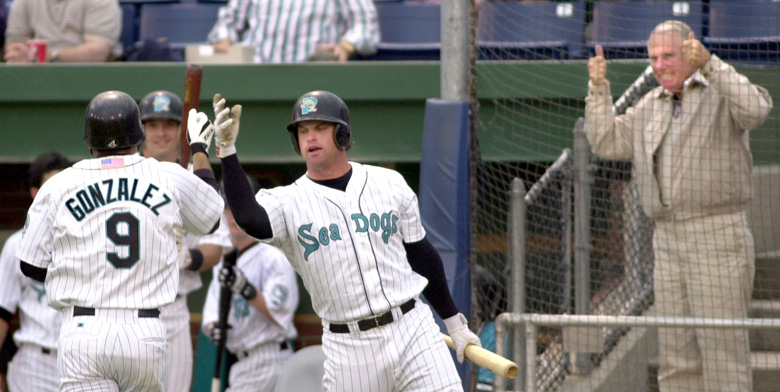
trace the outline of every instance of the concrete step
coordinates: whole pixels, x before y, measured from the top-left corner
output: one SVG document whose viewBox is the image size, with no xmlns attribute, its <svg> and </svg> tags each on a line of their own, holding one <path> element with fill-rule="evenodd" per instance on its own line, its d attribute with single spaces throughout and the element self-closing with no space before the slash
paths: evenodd
<svg viewBox="0 0 780 392">
<path fill-rule="evenodd" d="M 754 289 L 752 295 L 753 299 L 765 300 L 774 299 L 780 299 L 780 250 L 772 250 L 774 251 L 764 252 L 756 254 L 755 265 L 756 269 L 754 283 Z"/>
<path fill-rule="evenodd" d="M 751 329 L 749 332 L 751 350 L 755 352 L 772 351 L 776 351 L 780 352 L 780 330 L 776 329 Z M 750 305 L 748 312 L 748 317 L 753 318 L 780 318 L 780 300 L 753 300 Z"/>
<path fill-rule="evenodd" d="M 753 392 L 777 392 L 780 385 L 780 352 L 753 352 L 751 356 L 751 365 L 753 369 Z"/>
<path fill-rule="evenodd" d="M 780 352 L 753 352 L 751 355 L 751 364 L 753 372 L 753 392 L 777 392 L 780 388 Z M 659 364 L 657 357 L 648 361 L 648 392 L 658 392 L 659 390 L 657 379 Z"/>
</svg>

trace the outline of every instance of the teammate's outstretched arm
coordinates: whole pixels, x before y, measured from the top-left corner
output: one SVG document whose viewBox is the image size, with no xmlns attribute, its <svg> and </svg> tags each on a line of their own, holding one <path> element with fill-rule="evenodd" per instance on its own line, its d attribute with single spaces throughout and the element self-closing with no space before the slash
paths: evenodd
<svg viewBox="0 0 780 392">
<path fill-rule="evenodd" d="M 241 214 L 235 214 L 236 223 L 249 235 L 258 239 L 267 239 L 272 237 L 273 233 L 267 213 L 256 201 L 251 187 L 237 157 L 235 144 L 239 130 L 239 125 L 242 109 L 241 105 L 235 105 L 231 108 L 226 108 L 226 101 L 218 92 L 213 99 L 213 105 L 215 113 L 215 138 L 217 153 L 222 162 L 223 178 L 226 198 L 232 211 L 241 211 Z"/>
</svg>

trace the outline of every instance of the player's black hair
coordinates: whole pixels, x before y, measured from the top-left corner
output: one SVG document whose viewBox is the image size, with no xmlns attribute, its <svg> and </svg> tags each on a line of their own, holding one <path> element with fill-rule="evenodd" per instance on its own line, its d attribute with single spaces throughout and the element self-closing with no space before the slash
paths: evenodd
<svg viewBox="0 0 780 392">
<path fill-rule="evenodd" d="M 30 187 L 40 188 L 42 184 L 42 180 L 45 173 L 56 170 L 63 170 L 71 166 L 71 164 L 66 157 L 56 152 L 49 152 L 38 156 L 32 163 L 29 169 L 29 179 Z"/>
</svg>

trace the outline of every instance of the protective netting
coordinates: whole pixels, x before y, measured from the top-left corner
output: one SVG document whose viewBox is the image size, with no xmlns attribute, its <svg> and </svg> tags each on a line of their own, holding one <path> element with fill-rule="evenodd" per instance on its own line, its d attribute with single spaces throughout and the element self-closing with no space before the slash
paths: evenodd
<svg viewBox="0 0 780 392">
<path fill-rule="evenodd" d="M 495 98 L 481 102 L 477 129 L 480 148 L 477 165 L 477 210 L 473 212 L 476 262 L 498 281 L 507 298 L 504 312 L 512 309 L 511 266 L 508 253 L 509 192 L 512 179 L 522 179 L 526 190 L 525 313 L 576 314 L 574 214 L 575 163 L 569 158 L 553 163 L 574 145 L 573 131 L 577 118 L 584 117 L 588 78 L 587 60 L 598 43 L 604 49 L 615 112 L 620 115 L 658 84 L 649 67 L 647 47 L 651 29 L 664 20 L 686 21 L 704 47 L 776 100 L 780 97 L 780 1 L 579 1 L 481 1 L 473 27 L 477 32 L 477 91 Z M 655 314 L 653 236 L 655 222 L 640 204 L 641 194 L 633 159 L 607 159 L 591 154 L 587 170 L 590 174 L 589 271 L 589 314 L 638 315 Z M 780 313 L 780 215 L 780 127 L 777 109 L 772 108 L 765 121 L 749 132 L 749 146 L 752 157 L 752 198 L 744 211 L 755 241 L 755 271 L 747 316 L 754 318 L 776 318 Z M 630 328 L 601 328 L 602 350 L 588 355 L 594 370 L 584 373 L 594 380 L 572 390 L 594 390 L 605 385 L 596 372 L 609 357 L 624 358 L 624 365 L 632 363 L 647 377 L 636 377 L 612 390 L 656 390 L 659 361 L 656 337 L 638 341 L 646 345 L 642 360 L 634 360 L 621 344 Z M 566 390 L 568 376 L 575 372 L 570 355 L 564 351 L 561 327 L 541 327 L 537 347 L 537 391 Z M 757 329 L 749 331 L 753 391 L 772 390 L 780 376 L 780 335 L 770 330 Z M 720 260 L 731 245 L 730 239 L 717 238 L 721 222 L 706 221 L 690 230 L 691 238 L 666 238 L 666 248 L 672 252 L 708 255 Z M 736 163 L 733 169 L 702 173 L 697 177 L 682 177 L 682 188 L 692 196 L 698 183 L 713 195 L 728 196 L 723 187 L 738 181 Z M 725 274 L 704 263 L 692 263 L 712 296 L 728 301 L 727 282 L 715 281 Z M 712 152 L 715 148 L 705 140 L 699 148 L 700 157 L 661 158 L 666 171 L 697 160 L 732 159 Z M 720 108 L 706 107 L 707 113 L 685 113 L 685 105 L 682 116 L 716 116 Z M 753 96 L 731 97 L 757 107 Z M 477 302 L 477 314 L 490 318 Z M 670 144 L 674 150 L 685 145 L 686 141 Z M 732 390 L 729 381 L 717 390 Z M 727 359 L 715 366 L 731 367 Z M 661 121 L 654 117 L 646 117 L 645 122 Z M 654 334 L 654 328 L 640 328 Z M 668 190 L 673 185 L 659 185 Z"/>
</svg>

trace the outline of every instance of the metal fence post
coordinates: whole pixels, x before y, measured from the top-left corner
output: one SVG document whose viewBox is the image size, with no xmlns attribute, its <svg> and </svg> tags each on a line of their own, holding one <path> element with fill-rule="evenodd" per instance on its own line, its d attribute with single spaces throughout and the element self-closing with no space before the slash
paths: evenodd
<svg viewBox="0 0 780 392">
<path fill-rule="evenodd" d="M 586 315 L 590 313 L 590 258 L 591 248 L 590 227 L 591 191 L 593 180 L 590 165 L 590 148 L 584 132 L 584 118 L 578 118 L 573 131 L 574 135 L 574 172 L 575 176 L 574 185 L 574 228 L 575 292 L 575 314 Z M 570 353 L 570 369 L 571 374 L 585 375 L 590 373 L 592 369 L 589 353 Z"/>
<path fill-rule="evenodd" d="M 521 314 L 525 312 L 526 297 L 525 292 L 525 274 L 526 262 L 525 257 L 526 235 L 526 206 L 525 202 L 526 190 L 522 180 L 516 178 L 511 181 L 509 227 L 509 258 L 511 269 L 511 312 L 515 314 Z M 526 347 L 524 343 L 525 329 L 523 325 L 515 325 L 512 329 L 512 349 L 509 358 L 514 358 L 520 369 L 524 367 Z M 524 385 L 525 375 L 521 371 L 515 385 Z M 496 382 L 504 383 L 506 381 L 500 377 L 496 377 Z"/>
</svg>

